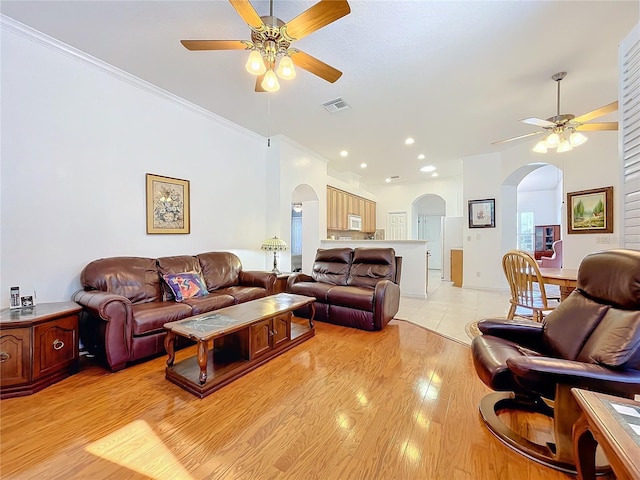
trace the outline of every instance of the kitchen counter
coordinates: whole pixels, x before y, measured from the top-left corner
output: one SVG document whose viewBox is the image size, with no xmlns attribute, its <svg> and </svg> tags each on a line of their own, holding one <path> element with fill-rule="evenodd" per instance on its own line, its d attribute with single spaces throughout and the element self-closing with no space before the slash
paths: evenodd
<svg viewBox="0 0 640 480">
<path fill-rule="evenodd" d="M 427 242 L 423 240 L 321 240 L 321 248 L 329 248 L 348 247 L 353 248 L 360 247 L 383 248 L 389 247 L 395 249 L 396 255 L 403 258 L 402 263 L 402 269 L 400 286 L 401 296 L 425 299 L 427 295 L 427 282 L 428 278 L 427 265 Z"/>
</svg>

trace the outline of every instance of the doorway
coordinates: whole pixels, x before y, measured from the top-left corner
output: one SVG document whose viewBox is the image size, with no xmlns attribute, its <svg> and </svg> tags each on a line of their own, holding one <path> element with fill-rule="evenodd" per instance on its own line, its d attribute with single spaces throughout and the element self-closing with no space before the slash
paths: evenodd
<svg viewBox="0 0 640 480">
<path fill-rule="evenodd" d="M 296 186 L 292 193 L 290 213 L 290 246 L 291 260 L 290 267 L 291 271 L 310 271 L 319 243 L 320 236 L 319 199 L 315 190 L 309 184 L 301 184 Z"/>
<path fill-rule="evenodd" d="M 415 200 L 412 205 L 413 215 L 414 233 L 413 238 L 417 240 L 423 240 L 427 241 L 427 247 L 429 254 L 429 269 L 436 270 L 441 270 L 443 263 L 443 232 L 442 228 L 443 220 L 446 214 L 446 202 L 442 197 L 432 194 L 425 194 Z"/>
</svg>

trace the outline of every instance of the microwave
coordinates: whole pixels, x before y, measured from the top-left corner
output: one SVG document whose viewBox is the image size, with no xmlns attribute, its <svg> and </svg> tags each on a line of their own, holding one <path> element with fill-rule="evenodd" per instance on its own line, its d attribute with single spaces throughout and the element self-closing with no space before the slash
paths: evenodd
<svg viewBox="0 0 640 480">
<path fill-rule="evenodd" d="M 362 219 L 360 215 L 356 215 L 350 214 L 348 216 L 348 226 L 347 224 L 348 230 L 362 231 Z"/>
</svg>

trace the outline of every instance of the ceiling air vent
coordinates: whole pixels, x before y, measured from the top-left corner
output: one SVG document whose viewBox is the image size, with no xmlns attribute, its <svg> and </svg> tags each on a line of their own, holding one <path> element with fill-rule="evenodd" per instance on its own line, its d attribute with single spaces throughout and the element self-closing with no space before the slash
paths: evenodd
<svg viewBox="0 0 640 480">
<path fill-rule="evenodd" d="M 323 107 L 330 113 L 336 113 L 342 111 L 347 110 L 351 108 L 342 98 L 338 98 L 328 102 L 323 103 Z"/>
</svg>

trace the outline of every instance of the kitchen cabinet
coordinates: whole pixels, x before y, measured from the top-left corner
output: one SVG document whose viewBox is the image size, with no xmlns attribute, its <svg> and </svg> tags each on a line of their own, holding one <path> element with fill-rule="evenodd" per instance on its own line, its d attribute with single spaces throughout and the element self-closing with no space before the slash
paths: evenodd
<svg viewBox="0 0 640 480">
<path fill-rule="evenodd" d="M 327 186 L 327 230 L 344 231 L 348 230 L 348 215 L 359 215 L 362 219 L 362 231 L 368 233 L 373 233 L 376 229 L 376 202 L 354 195 L 331 186 Z"/>
</svg>

